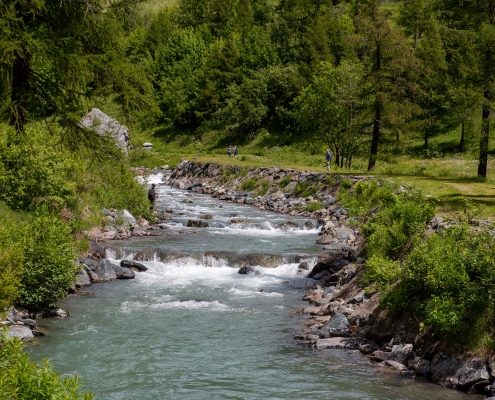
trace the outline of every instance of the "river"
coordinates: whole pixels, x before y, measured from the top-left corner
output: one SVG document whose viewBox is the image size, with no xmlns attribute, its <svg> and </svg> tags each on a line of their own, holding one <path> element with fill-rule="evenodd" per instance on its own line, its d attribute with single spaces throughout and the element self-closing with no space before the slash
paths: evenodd
<svg viewBox="0 0 495 400">
<path fill-rule="evenodd" d="M 307 306 L 302 300 L 304 286 L 312 282 L 306 279 L 307 271 L 299 270 L 294 258 L 298 256 L 313 266 L 320 247 L 315 242 L 318 230 L 304 228 L 305 219 L 271 213 L 159 185 L 156 208 L 171 208 L 174 212 L 165 237 L 143 237 L 106 243 L 115 249 L 115 259 L 128 257 L 137 250 L 156 249 L 162 256 L 187 255 L 164 262 L 143 262 L 150 268 L 132 280 L 93 285 L 90 289 L 94 295 L 68 297 L 59 304 L 71 313 L 70 319 L 42 319 L 39 323 L 49 334 L 28 347 L 33 359 L 49 358 L 57 371 L 63 375 L 79 374 L 85 389 L 94 392 L 96 399 L 419 399 L 472 399 L 476 398 L 426 382 L 398 376 L 391 370 L 384 370 L 356 351 L 338 350 L 316 350 L 298 345 L 292 335 L 304 326 L 304 316 L 293 314 L 296 309 Z M 259 275 L 241 275 L 228 263 L 232 254 L 263 252 L 284 255 L 288 263 L 273 269 L 258 268 Z M 186 228 L 187 221 L 203 214 L 212 215 L 209 228 Z M 206 251 L 216 251 L 225 256 L 219 260 L 203 259 Z M 299 227 L 289 230 L 278 228 L 286 221 L 294 221 Z M 160 175 L 151 178 L 160 181 Z"/>
</svg>

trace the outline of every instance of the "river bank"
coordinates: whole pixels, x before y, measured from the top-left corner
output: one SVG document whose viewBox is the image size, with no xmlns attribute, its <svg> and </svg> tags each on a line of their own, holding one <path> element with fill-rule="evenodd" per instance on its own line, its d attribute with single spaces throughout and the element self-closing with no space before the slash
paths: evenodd
<svg viewBox="0 0 495 400">
<path fill-rule="evenodd" d="M 447 356 L 448 349 L 442 348 L 440 343 L 432 343 L 427 334 L 418 335 L 417 321 L 409 320 L 396 320 L 378 306 L 378 293 L 365 293 L 359 282 L 364 260 L 359 257 L 364 242 L 359 230 L 351 226 L 346 210 L 335 203 L 340 178 L 291 170 L 259 169 L 242 174 L 231 170 L 230 179 L 221 167 L 183 161 L 169 175 L 164 177 L 163 184 L 196 193 L 208 194 L 228 203 L 248 204 L 264 211 L 268 210 L 288 215 L 317 219 L 316 225 L 320 234 L 317 243 L 323 247 L 318 256 L 317 263 L 309 274 L 314 283 L 308 288 L 305 298 L 312 306 L 299 310 L 307 327 L 297 332 L 293 337 L 300 343 L 317 349 L 336 348 L 359 349 L 363 353 L 372 355 L 372 359 L 405 375 L 426 376 L 444 385 L 479 393 L 478 389 L 490 386 L 490 370 L 474 357 L 456 358 Z M 156 222 L 142 227 L 143 223 L 131 225 L 127 231 L 131 237 L 155 236 L 159 238 L 167 235 L 167 222 L 181 213 L 167 207 L 158 213 Z M 283 263 L 282 259 L 273 261 L 272 257 L 250 258 L 241 266 L 237 260 L 229 259 L 229 265 L 237 265 L 248 274 L 256 274 L 258 266 L 266 268 L 275 267 Z M 134 261 L 170 261 L 190 258 L 192 254 L 161 254 L 152 248 L 133 253 Z M 199 214 L 198 218 L 188 218 L 185 222 L 197 232 L 218 223 Z M 97 255 L 103 264 L 116 264 L 105 260 L 114 243 L 126 243 L 120 241 L 105 241 L 105 246 L 98 245 Z M 243 185 L 256 177 L 258 184 L 252 191 L 242 191 Z M 297 258 L 299 271 L 304 274 L 304 270 L 312 267 L 307 265 L 307 261 Z M 217 260 L 228 258 L 225 254 L 210 252 L 210 259 Z M 449 381 L 437 379 L 439 372 L 447 370 Z M 234 216 L 222 223 L 226 225 L 239 223 L 238 218 Z M 361 181 L 361 177 L 346 177 L 346 184 Z M 322 208 L 313 212 L 307 204 L 320 204 Z M 301 186 L 311 194 L 306 197 L 301 196 Z M 96 278 L 89 275 L 89 283 L 97 283 Z M 108 222 L 117 222 L 114 216 L 109 215 Z M 122 230 L 121 226 L 113 224 L 115 231 Z M 293 229 L 289 224 L 285 224 L 284 229 Z M 456 387 L 451 383 L 457 378 Z M 289 260 L 293 263 L 297 259 L 293 257 Z M 262 195 L 257 190 L 266 191 Z M 189 201 L 186 195 L 183 202 Z"/>
</svg>

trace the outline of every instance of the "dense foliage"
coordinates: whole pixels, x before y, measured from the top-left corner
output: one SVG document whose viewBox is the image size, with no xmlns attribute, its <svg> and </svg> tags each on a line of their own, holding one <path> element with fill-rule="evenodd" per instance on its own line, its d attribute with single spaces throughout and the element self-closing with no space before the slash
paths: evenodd
<svg viewBox="0 0 495 400">
<path fill-rule="evenodd" d="M 420 198 L 419 194 L 410 194 L 389 184 L 372 182 L 358 184 L 343 195 L 343 200 L 353 215 L 359 215 L 367 241 L 366 249 L 368 256 L 362 281 L 370 287 L 382 291 L 381 303 L 399 314 L 408 313 L 413 314 L 420 321 L 423 328 L 430 327 L 435 335 L 440 335 L 452 344 L 470 348 L 481 346 L 492 348 L 495 344 L 493 336 L 495 311 L 493 288 L 495 284 L 495 236 L 486 229 L 474 229 L 462 223 L 454 225 L 450 228 L 427 233 L 426 227 L 433 214 L 431 207 Z"/>
<path fill-rule="evenodd" d="M 178 0 L 178 4 L 154 14 L 149 22 L 137 23 L 128 43 L 127 54 L 146 71 L 154 84 L 155 97 L 162 112 L 161 125 L 171 134 L 185 129 L 192 130 L 198 139 L 205 133 L 216 132 L 216 146 L 249 141 L 266 130 L 280 143 L 311 143 L 319 153 L 324 146 L 330 148 L 339 167 L 351 167 L 354 155 L 369 156 L 368 170 L 374 170 L 383 142 L 400 144 L 404 137 L 424 138 L 424 148 L 428 150 L 429 138 L 459 129 L 460 135 L 452 150 L 464 152 L 470 143 L 477 147 L 480 163 L 478 174 L 485 178 L 495 87 L 495 1 L 421 0 L 382 3 L 377 0 L 342 1 L 284 0 L 275 3 L 265 0 L 216 1 Z"/>
<path fill-rule="evenodd" d="M 0 398 L 8 400 L 90 400 L 94 397 L 88 393 L 81 393 L 77 376 L 61 379 L 53 370 L 53 368 L 46 359 L 41 366 L 29 361 L 28 355 L 23 351 L 23 345 L 18 339 L 7 337 L 4 332 L 0 332 Z"/>
</svg>

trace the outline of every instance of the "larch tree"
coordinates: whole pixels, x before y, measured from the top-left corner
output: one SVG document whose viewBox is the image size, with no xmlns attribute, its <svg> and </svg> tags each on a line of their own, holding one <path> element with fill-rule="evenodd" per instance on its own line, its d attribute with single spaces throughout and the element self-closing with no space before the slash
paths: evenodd
<svg viewBox="0 0 495 400">
<path fill-rule="evenodd" d="M 366 99 L 363 99 L 363 103 L 368 105 L 368 111 L 371 121 L 372 132 L 368 171 L 374 171 L 376 163 L 379 144 L 382 138 L 384 128 L 399 130 L 404 124 L 420 111 L 414 101 L 421 91 L 417 82 L 417 77 L 419 69 L 419 61 L 415 56 L 412 48 L 407 43 L 399 30 L 392 27 L 386 12 L 382 11 L 379 0 L 367 0 L 357 5 L 357 14 L 355 20 L 357 31 L 361 38 L 361 42 L 358 51 L 367 68 L 364 85 Z"/>
<path fill-rule="evenodd" d="M 151 85 L 139 70 L 126 61 L 123 52 L 124 25 L 119 17 L 124 9 L 127 15 L 134 6 L 134 0 L 123 0 L 113 3 L 102 0 L 3 0 L 0 9 L 0 91 L 5 100 L 1 105 L 10 122 L 18 132 L 22 132 L 29 118 L 44 118 L 55 115 L 62 125 L 76 127 L 82 112 L 88 108 L 87 100 L 96 95 L 108 96 L 111 92 L 120 104 L 124 113 L 128 115 L 134 111 L 156 108 L 151 97 Z"/>
</svg>

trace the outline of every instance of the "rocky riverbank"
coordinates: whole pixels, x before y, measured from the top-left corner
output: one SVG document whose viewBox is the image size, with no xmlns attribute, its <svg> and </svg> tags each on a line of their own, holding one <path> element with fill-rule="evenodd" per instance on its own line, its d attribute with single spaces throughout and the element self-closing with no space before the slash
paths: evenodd
<svg viewBox="0 0 495 400">
<path fill-rule="evenodd" d="M 288 169 L 262 168 L 246 171 L 237 167 L 181 161 L 168 175 L 164 175 L 162 184 L 202 194 L 208 194 L 223 201 L 246 204 L 259 209 L 316 219 L 320 232 L 316 243 L 323 245 L 317 261 L 308 276 L 312 283 L 303 299 L 310 304 L 299 312 L 307 316 L 306 326 L 293 336 L 300 344 L 318 349 L 337 348 L 358 350 L 385 368 L 390 368 L 407 377 L 422 376 L 447 387 L 479 394 L 495 395 L 495 358 L 470 354 L 457 354 L 444 343 L 434 338 L 427 329 L 423 331 L 414 316 L 394 317 L 379 304 L 380 293 L 368 292 L 360 283 L 365 261 L 361 256 L 365 243 L 362 235 L 347 214 L 347 210 L 336 203 L 338 190 L 344 179 L 347 186 L 367 178 L 313 173 Z M 180 254 L 162 255 L 152 249 L 136 252 L 120 263 L 112 260 L 111 240 L 126 240 L 135 236 L 167 236 L 167 223 L 174 220 L 174 210 L 166 209 L 156 213 L 156 220 L 151 222 L 135 218 L 125 211 L 105 210 L 107 226 L 91 230 L 92 244 L 87 256 L 79 260 L 80 270 L 74 292 L 87 295 L 87 287 L 93 283 L 106 282 L 116 279 L 130 279 L 147 268 L 138 261 L 158 260 L 166 262 L 189 255 Z M 300 269 L 310 268 L 304 260 L 288 260 L 268 254 L 228 255 L 209 252 L 203 255 L 204 265 L 213 264 L 218 257 L 228 258 L 229 265 L 237 265 L 240 273 L 256 273 L 256 265 L 272 268 L 287 262 L 300 262 Z M 17 326 L 36 327 L 28 319 L 35 316 L 19 309 L 7 319 L 13 330 L 20 330 Z M 205 215 L 196 220 L 189 220 L 186 226 L 201 229 L 214 223 Z M 433 230 L 446 228 L 441 219 L 435 217 L 429 228 Z"/>
<path fill-rule="evenodd" d="M 314 280 L 314 284 L 308 288 L 304 297 L 311 305 L 300 312 L 308 316 L 305 328 L 295 334 L 295 339 L 301 343 L 318 349 L 335 348 L 358 350 L 385 368 L 391 368 L 408 377 L 420 376 L 425 377 L 443 386 L 476 394 L 484 394 L 490 397 L 495 393 L 495 357 L 481 356 L 467 353 L 457 354 L 443 342 L 434 338 L 427 329 L 423 330 L 414 316 L 394 316 L 379 304 L 380 293 L 366 292 L 360 281 L 365 260 L 359 257 L 365 243 L 359 231 L 351 225 L 345 209 L 335 203 L 338 190 L 343 177 L 274 168 L 258 168 L 244 173 L 236 167 L 222 167 L 212 164 L 204 164 L 181 161 L 164 182 L 177 188 L 208 194 L 225 201 L 230 201 L 278 212 L 317 218 L 322 230 L 317 243 L 324 245 L 316 264 L 308 276 Z M 441 218 L 435 217 L 429 226 L 429 230 L 444 229 L 446 225 Z M 345 176 L 346 184 L 351 185 L 366 178 L 356 176 Z M 312 204 L 321 205 L 320 209 L 312 211 Z M 303 188 L 311 194 L 303 197 Z M 251 191 L 241 190 L 248 186 L 253 187 Z"/>
</svg>

